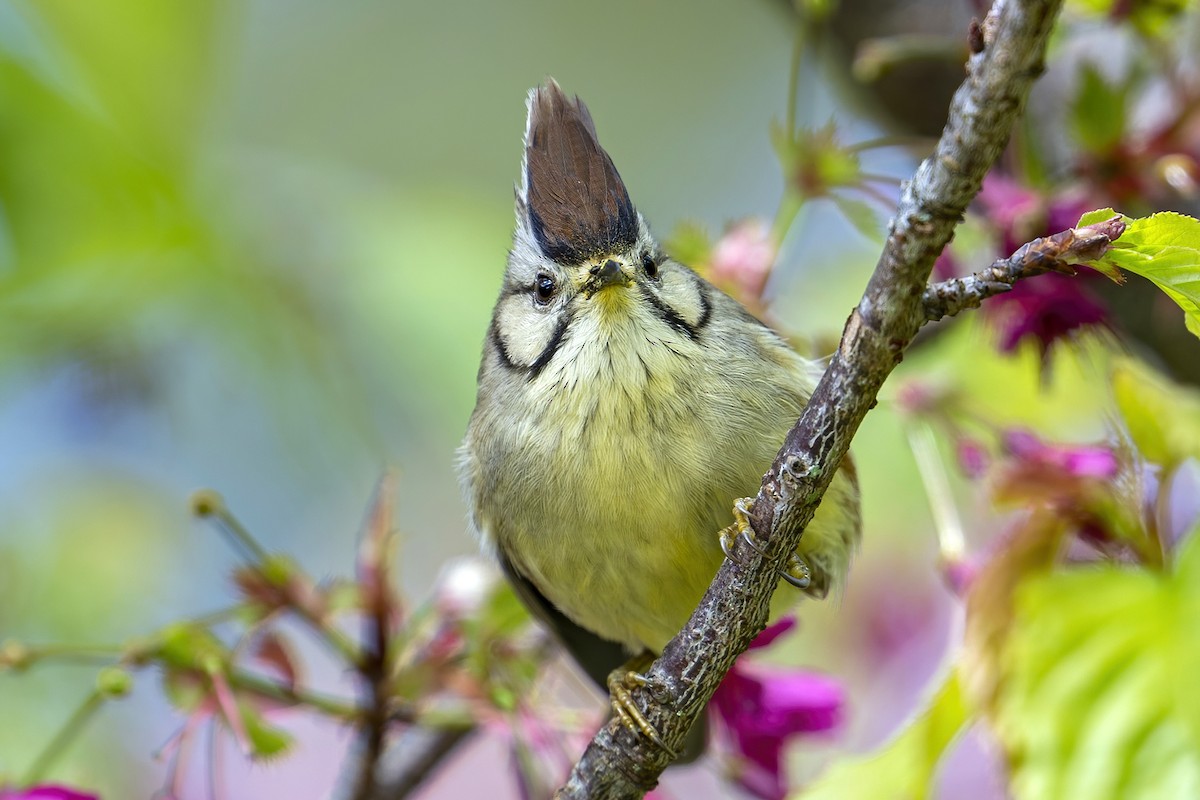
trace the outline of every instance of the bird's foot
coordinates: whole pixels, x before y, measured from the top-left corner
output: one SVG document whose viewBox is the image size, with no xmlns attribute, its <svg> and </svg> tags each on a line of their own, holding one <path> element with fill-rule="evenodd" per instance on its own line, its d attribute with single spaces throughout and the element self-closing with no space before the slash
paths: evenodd
<svg viewBox="0 0 1200 800">
<path fill-rule="evenodd" d="M 756 540 L 754 531 L 749 519 L 753 506 L 753 498 L 740 498 L 735 500 L 733 513 L 735 520 L 733 524 L 721 530 L 718 535 L 721 548 L 726 557 L 732 560 L 737 561 L 733 554 L 733 548 L 737 538 L 741 537 L 754 551 L 764 554 L 761 547 Z"/>
<path fill-rule="evenodd" d="M 641 672 L 653 662 L 653 656 L 647 653 L 635 657 L 609 674 L 607 681 L 613 711 L 625 727 L 636 733 L 640 733 L 659 747 L 674 760 L 677 756 L 676 752 L 668 746 L 633 701 L 631 690 L 648 685 L 649 679 Z"/>
<path fill-rule="evenodd" d="M 753 498 L 740 498 L 734 502 L 734 524 L 723 529 L 718 533 L 721 549 L 727 558 L 737 561 L 733 554 L 733 547 L 738 537 L 757 552 L 766 555 L 755 537 L 754 530 L 750 522 L 753 505 Z M 806 561 L 796 553 L 792 553 L 789 557 L 785 568 L 778 572 L 782 580 L 799 589 L 808 590 L 812 584 L 812 570 Z"/>
<path fill-rule="evenodd" d="M 779 573 L 781 578 L 792 586 L 802 590 L 808 590 L 812 584 L 812 570 L 806 561 L 794 551 L 789 557 L 786 567 Z"/>
</svg>

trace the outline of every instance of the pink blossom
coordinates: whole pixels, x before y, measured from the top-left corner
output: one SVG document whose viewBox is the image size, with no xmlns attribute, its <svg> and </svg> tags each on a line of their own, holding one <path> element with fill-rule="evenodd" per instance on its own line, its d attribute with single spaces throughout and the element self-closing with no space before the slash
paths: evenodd
<svg viewBox="0 0 1200 800">
<path fill-rule="evenodd" d="M 989 221 L 1002 235 L 1001 249 L 1004 255 L 1010 254 L 1027 241 L 1026 235 L 1030 230 L 1044 228 L 1043 202 L 1039 194 L 1003 174 L 994 172 L 986 176 L 977 199 Z M 1035 233 L 1032 239 L 1041 233 Z"/>
<path fill-rule="evenodd" d="M 1015 430 L 1005 433 L 1005 449 L 1019 460 L 1041 466 L 1055 468 L 1072 476 L 1111 479 L 1117 474 L 1119 466 L 1115 453 L 1109 448 L 1100 446 L 1051 444 L 1044 442 L 1028 431 Z"/>
<path fill-rule="evenodd" d="M 1075 226 L 1082 215 L 1095 206 L 1095 197 L 1077 190 L 1048 195 L 1022 185 L 1011 177 L 1000 173 L 990 173 L 985 179 L 977 200 L 988 220 L 1001 236 L 1001 255 L 1007 256 L 1032 239 L 1060 232 Z"/>
<path fill-rule="evenodd" d="M 956 455 L 961 470 L 968 478 L 978 478 L 986 471 L 989 460 L 989 454 L 984 445 L 977 440 L 967 437 L 961 437 L 956 444 Z"/>
<path fill-rule="evenodd" d="M 981 570 L 981 566 L 977 561 L 961 558 L 945 560 L 939 565 L 942 577 L 949 589 L 959 598 L 964 598 L 967 594 Z"/>
<path fill-rule="evenodd" d="M 755 663 L 743 658 L 737 661 L 714 695 L 710 707 L 726 732 L 737 758 L 732 777 L 750 793 L 766 800 L 777 800 L 786 796 L 787 788 L 782 756 L 788 740 L 794 736 L 830 731 L 839 724 L 844 703 L 844 693 L 841 684 L 830 677 L 811 672 Z M 751 649 L 761 649 L 795 627 L 795 619 L 787 618 L 765 630 L 752 645 Z"/>
<path fill-rule="evenodd" d="M 59 785 L 44 784 L 37 786 L 32 786 L 21 790 L 0 788 L 0 800 L 99 800 L 98 795 L 81 792 Z"/>
<path fill-rule="evenodd" d="M 766 221 L 759 219 L 747 219 L 732 225 L 714 247 L 711 256 L 709 276 L 714 283 L 729 290 L 741 301 L 757 302 L 761 298 L 764 287 L 777 254 L 776 246 Z"/>
<path fill-rule="evenodd" d="M 777 639 L 795 629 L 798 624 L 797 619 L 793 616 L 785 616 L 778 621 L 766 627 L 754 640 L 746 650 L 762 649 L 770 645 Z"/>
<path fill-rule="evenodd" d="M 902 414 L 916 417 L 935 414 L 951 400 L 953 394 L 946 386 L 933 383 L 910 380 L 901 384 L 895 393 L 895 403 Z"/>
<path fill-rule="evenodd" d="M 1096 200 L 1094 196 L 1083 191 L 1075 190 L 1053 196 L 1047 202 L 1045 215 L 1046 219 L 1044 224 L 1045 234 L 1054 234 L 1075 227 L 1084 214 L 1096 207 Z"/>
</svg>

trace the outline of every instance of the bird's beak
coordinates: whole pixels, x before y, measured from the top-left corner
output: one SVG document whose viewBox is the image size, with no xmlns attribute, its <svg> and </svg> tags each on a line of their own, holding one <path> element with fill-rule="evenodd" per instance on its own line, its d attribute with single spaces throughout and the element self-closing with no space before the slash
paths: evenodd
<svg viewBox="0 0 1200 800">
<path fill-rule="evenodd" d="M 618 261 L 610 258 L 602 264 L 595 264 L 589 270 L 590 277 L 584 283 L 582 288 L 586 295 L 590 297 L 606 287 L 617 285 L 627 285 L 632 282 Z"/>
</svg>

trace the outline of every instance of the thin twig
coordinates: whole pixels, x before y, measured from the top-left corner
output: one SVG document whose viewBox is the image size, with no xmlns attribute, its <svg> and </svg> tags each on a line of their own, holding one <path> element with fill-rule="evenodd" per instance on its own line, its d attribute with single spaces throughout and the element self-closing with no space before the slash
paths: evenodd
<svg viewBox="0 0 1200 800">
<path fill-rule="evenodd" d="M 391 677 L 389 657 L 391 628 L 398 603 L 391 589 L 389 564 L 394 538 L 393 518 L 396 477 L 389 471 L 380 482 L 363 537 L 358 570 L 365 604 L 366 644 L 358 672 L 368 687 L 369 701 L 363 712 L 361 724 L 362 752 L 357 782 L 351 800 L 369 800 L 376 795 L 379 783 L 378 766 L 383 753 L 390 715 Z"/>
<path fill-rule="evenodd" d="M 928 498 L 939 546 L 940 559 L 957 561 L 963 558 L 966 550 L 963 526 L 956 507 L 946 471 L 937 447 L 937 442 L 932 428 L 926 421 L 910 421 L 905 427 L 913 455 Z"/>
<path fill-rule="evenodd" d="M 1051 271 L 1074 274 L 1073 265 L 1097 260 L 1125 230 L 1125 223 L 1117 216 L 1103 222 L 1036 239 L 1024 245 L 1007 259 L 998 259 L 989 267 L 966 277 L 947 280 L 927 287 L 922 298 L 926 319 L 933 322 L 954 315 L 967 308 L 976 308 L 989 297 L 1009 291 L 1018 280 Z"/>
<path fill-rule="evenodd" d="M 363 800 L 403 800 L 423 784 L 441 763 L 477 730 L 472 726 L 435 728 L 417 725 L 405 730 L 383 755 L 377 765 L 377 778 L 372 793 L 363 796 Z"/>
<path fill-rule="evenodd" d="M 967 79 L 954 96 L 947 125 L 934 156 L 924 161 L 902 196 L 883 252 L 862 298 L 848 320 L 839 347 L 799 421 L 789 433 L 755 499 L 751 521 L 763 553 L 740 539 L 691 619 L 647 673 L 646 686 L 633 692 L 634 701 L 668 746 L 680 751 L 689 729 L 736 658 L 766 624 L 770 599 L 787 556 L 795 550 L 857 429 L 884 382 L 927 317 L 923 294 L 932 266 L 1002 150 L 1034 79 L 1041 73 L 1046 42 L 1062 0 L 998 0 L 983 25 L 982 48 L 969 59 Z M 557 796 L 561 798 L 638 798 L 654 786 L 670 759 L 664 751 L 614 720 L 599 731 Z"/>
<path fill-rule="evenodd" d="M 100 690 L 93 690 L 75 710 L 37 757 L 26 772 L 22 782 L 31 785 L 39 781 L 56 758 L 62 754 L 82 731 L 87 723 L 102 706 L 106 697 Z"/>
</svg>

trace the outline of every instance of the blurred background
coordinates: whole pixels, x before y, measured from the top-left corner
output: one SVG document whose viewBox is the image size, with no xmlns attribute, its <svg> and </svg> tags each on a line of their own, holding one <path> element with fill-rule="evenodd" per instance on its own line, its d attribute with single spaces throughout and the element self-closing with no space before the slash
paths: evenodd
<svg viewBox="0 0 1200 800">
<path fill-rule="evenodd" d="M 407 595 L 421 598 L 448 559 L 474 552 L 452 466 L 474 400 L 476 367 L 509 242 L 527 90 L 549 75 L 585 99 L 638 208 L 663 237 L 686 221 L 719 235 L 729 220 L 773 214 L 784 186 L 769 132 L 787 107 L 795 18 L 787 2 L 757 2 L 462 3 L 290 0 L 183 2 L 0 1 L 0 640 L 113 642 L 228 604 L 232 554 L 186 511 L 191 491 L 212 486 L 267 547 L 288 552 L 317 577 L 350 573 L 365 506 L 384 467 L 400 471 L 398 579 Z M 811 775 L 833 753 L 874 748 L 917 706 L 956 634 L 958 605 L 939 578 L 928 506 L 902 426 L 888 402 L 869 417 L 855 444 L 866 504 L 866 543 L 841 601 L 805 606 L 800 629 L 779 659 L 834 672 L 849 685 L 850 709 L 842 733 L 795 754 L 795 775 Z M 930 13 L 901 2 L 865 12 L 801 70 L 799 122 L 816 127 L 836 118 L 842 141 L 866 140 L 890 129 L 934 133 L 961 68 L 969 4 Z M 1002 423 L 1036 424 L 1083 438 L 1103 432 L 1102 399 L 1087 389 L 1088 358 L 1061 360 L 1047 377 L 1031 347 L 1001 357 L 973 321 L 954 328 L 906 362 L 904 369 L 961 380 Z M 818 342 L 836 335 L 872 267 L 879 247 L 826 203 L 805 207 L 765 293 L 774 316 L 798 335 Z M 164 765 L 154 754 L 181 723 L 145 674 L 131 698 L 106 710 L 80 737 L 54 774 L 116 798 L 150 796 L 161 783 Z M 908 120 L 893 119 L 867 90 L 850 84 L 842 57 L 865 24 L 958 36 L 957 62 L 933 54 L 934 78 L 917 78 L 921 103 L 890 103 Z M 0 775 L 18 775 L 91 687 L 91 671 L 64 664 L 0 678 Z M 299 754 L 279 762 L 247 766 L 231 747 L 223 759 L 233 796 L 328 797 L 349 736 L 332 724 L 298 718 Z M 986 747 L 968 744 L 945 770 L 946 796 L 965 786 L 987 797 Z M 895 150 L 873 161 L 872 171 L 906 176 L 916 159 Z M 429 798 L 460 796 L 465 770 L 450 770 L 427 789 Z"/>
</svg>

